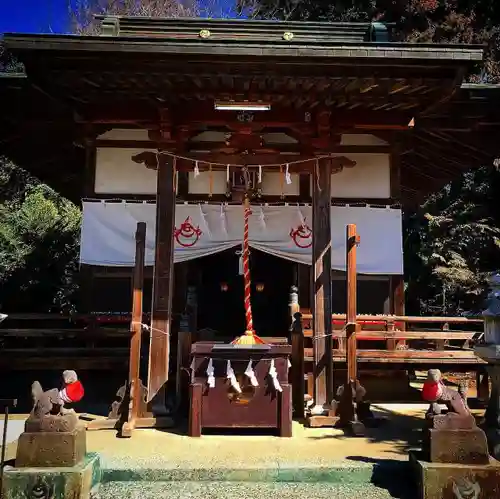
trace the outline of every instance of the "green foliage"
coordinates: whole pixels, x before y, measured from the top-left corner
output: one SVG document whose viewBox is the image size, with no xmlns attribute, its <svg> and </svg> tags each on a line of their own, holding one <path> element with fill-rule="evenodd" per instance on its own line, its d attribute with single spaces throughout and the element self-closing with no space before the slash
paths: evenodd
<svg viewBox="0 0 500 499">
<path fill-rule="evenodd" d="M 407 288 L 408 313 L 455 314 L 480 310 L 486 289 L 485 276 L 500 268 L 500 209 L 494 195 L 500 191 L 500 175 L 495 168 L 487 165 L 476 171 L 467 173 L 428 200 L 417 212 L 405 215 L 405 261 Z M 468 80 L 474 82 L 500 83 L 500 2 L 493 0 L 379 0 L 333 1 L 287 0 L 238 0 L 239 9 L 249 11 L 257 17 L 293 20 L 324 21 L 369 21 L 374 20 L 394 23 L 393 38 L 410 42 L 429 43 L 485 43 L 486 57 L 484 63 Z"/>
<path fill-rule="evenodd" d="M 329 1 L 324 0 L 237 0 L 239 11 L 253 17 L 288 20 L 319 21 L 359 21 L 366 22 L 376 20 L 395 24 L 393 38 L 412 42 L 439 43 L 484 43 L 487 48 L 485 62 L 471 78 L 472 81 L 500 82 L 499 50 L 500 46 L 500 2 L 493 0 L 359 0 L 352 1 L 342 0 Z"/>
<path fill-rule="evenodd" d="M 486 165 L 478 170 L 467 173 L 428 200 L 417 212 L 405 215 L 404 227 L 408 313 L 457 314 L 481 310 L 487 273 L 499 269 L 500 253 L 500 205 L 494 195 L 500 191 L 500 173 L 493 167 Z M 77 269 L 81 212 L 78 208 L 6 160 L 0 157 L 0 305 L 4 311 L 43 311 L 73 308 L 78 294 Z M 335 0 L 237 0 L 238 8 L 246 17 L 311 21 L 364 21 L 377 20 L 395 23 L 394 37 L 413 42 L 486 43 L 487 49 L 486 62 L 470 79 L 477 82 L 500 82 L 500 2 L 493 0 Z M 191 17 L 199 15 L 199 2 L 170 0 L 68 0 L 75 30 L 82 33 L 96 34 L 98 27 L 92 15 L 98 13 L 178 17 Z M 22 67 L 3 50 L 0 39 L 0 71 L 22 71 Z M 204 1 L 204 13 L 210 18 L 210 2 Z"/>
<path fill-rule="evenodd" d="M 96 20 L 94 15 L 118 15 L 151 17 L 167 17 L 171 18 L 194 17 L 200 15 L 197 0 L 68 0 L 70 15 L 74 31 L 81 34 L 98 34 L 100 30 L 100 21 Z"/>
<path fill-rule="evenodd" d="M 81 213 L 77 207 L 31 176 L 5 159 L 0 157 L 0 259 L 0 304 L 3 311 L 32 311 L 44 312 L 52 310 L 66 310 L 74 308 L 78 287 L 76 276 L 78 261 Z"/>
<path fill-rule="evenodd" d="M 0 72 L 7 73 L 24 73 L 24 66 L 11 55 L 5 48 L 1 38 L 1 33 L 0 36 Z"/>
<path fill-rule="evenodd" d="M 480 312 L 487 287 L 486 278 L 492 272 L 497 270 L 500 259 L 500 219 L 495 194 L 500 186 L 500 173 L 493 167 L 483 167 L 474 171 L 470 171 L 438 193 L 430 197 L 418 212 L 407 217 L 405 221 L 405 251 L 408 287 L 408 301 L 414 313 L 444 313 L 459 314 L 469 311 Z"/>
</svg>

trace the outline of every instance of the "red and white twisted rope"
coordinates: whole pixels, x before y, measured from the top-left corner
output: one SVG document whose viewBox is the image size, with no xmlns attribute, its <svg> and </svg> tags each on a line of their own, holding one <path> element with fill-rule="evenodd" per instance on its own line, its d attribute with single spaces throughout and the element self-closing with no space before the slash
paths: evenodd
<svg viewBox="0 0 500 499">
<path fill-rule="evenodd" d="M 248 201 L 246 201 L 244 211 L 244 223 L 243 246 L 243 252 L 242 256 L 243 262 L 244 286 L 244 299 L 246 319 L 246 330 L 253 332 L 253 324 L 251 302 L 251 285 L 249 261 L 249 217 L 251 213 L 250 207 Z"/>
</svg>

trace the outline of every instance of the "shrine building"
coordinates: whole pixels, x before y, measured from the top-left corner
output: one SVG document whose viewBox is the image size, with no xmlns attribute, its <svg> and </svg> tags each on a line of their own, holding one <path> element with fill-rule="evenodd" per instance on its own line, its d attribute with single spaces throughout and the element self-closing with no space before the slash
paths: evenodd
<svg viewBox="0 0 500 499">
<path fill-rule="evenodd" d="M 305 23 L 258 21 L 103 17 L 100 36 L 7 34 L 4 39 L 7 48 L 24 66 L 26 74 L 9 74 L 0 79 L 3 115 L 0 119 L 1 152 L 83 208 L 80 269 L 85 290 L 81 312 L 129 312 L 137 222 L 146 222 L 145 308 L 153 330 L 174 334 L 176 318 L 185 311 L 187 300 L 196 303 L 195 329 L 208 337 L 232 338 L 245 330 L 242 247 L 245 194 L 250 198 L 249 232 L 252 310 L 255 329 L 260 336 L 286 336 L 290 324 L 289 295 L 291 286 L 297 286 L 301 309 L 310 309 L 316 318 L 345 312 L 346 224 L 355 224 L 360 238 L 357 259 L 359 313 L 404 315 L 403 214 L 465 170 L 492 161 L 487 108 L 478 109 L 487 90 L 463 83 L 465 76 L 483 60 L 483 46 L 470 45 L 414 44 L 392 41 L 391 28 L 379 23 Z M 168 377 L 169 363 L 168 335 L 152 335 L 149 398 L 159 390 Z M 327 321 L 315 320 L 314 335 L 328 331 Z"/>
</svg>

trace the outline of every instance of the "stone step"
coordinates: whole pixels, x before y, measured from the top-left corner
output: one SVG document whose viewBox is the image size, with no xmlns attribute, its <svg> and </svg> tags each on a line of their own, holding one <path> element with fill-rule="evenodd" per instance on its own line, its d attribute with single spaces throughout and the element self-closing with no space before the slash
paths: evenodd
<svg viewBox="0 0 500 499">
<path fill-rule="evenodd" d="M 376 469 L 373 465 L 345 466 L 290 467 L 244 468 L 198 468 L 194 469 L 168 466 L 155 468 L 143 467 L 126 467 L 122 468 L 110 467 L 105 463 L 102 470 L 102 482 L 136 482 L 143 481 L 154 482 L 163 481 L 172 482 L 176 481 L 189 482 L 201 481 L 206 482 L 264 482 L 268 483 L 285 482 L 305 482 L 370 484 Z M 397 462 L 396 465 L 384 466 L 384 474 L 391 476 L 405 474 L 408 469 L 407 463 Z"/>
<path fill-rule="evenodd" d="M 369 483 L 349 483 L 295 482 L 274 482 L 230 481 L 141 481 L 135 482 L 115 481 L 101 484 L 99 491 L 99 499 L 167 499 L 171 498 L 182 499 L 186 498 L 195 499 L 301 499 L 308 497 L 319 499 L 387 499 L 393 497 L 413 499 L 411 495 L 403 495 L 399 493 L 394 497 L 389 491 Z"/>
</svg>

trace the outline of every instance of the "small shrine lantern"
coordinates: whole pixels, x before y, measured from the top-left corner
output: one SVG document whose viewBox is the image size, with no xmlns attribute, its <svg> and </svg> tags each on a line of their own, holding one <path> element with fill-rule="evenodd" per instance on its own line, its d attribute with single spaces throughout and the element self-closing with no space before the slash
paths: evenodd
<svg viewBox="0 0 500 499">
<path fill-rule="evenodd" d="M 486 344 L 491 344 L 500 345 L 500 274 L 496 273 L 489 279 L 490 291 L 486 303 L 487 309 L 483 311 L 484 323 L 484 340 Z"/>
</svg>

